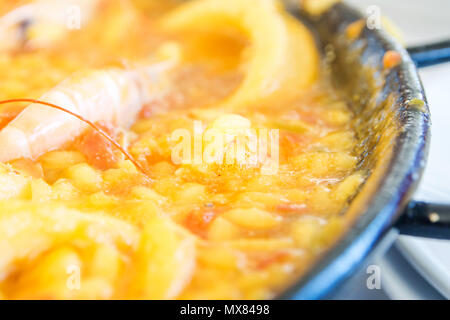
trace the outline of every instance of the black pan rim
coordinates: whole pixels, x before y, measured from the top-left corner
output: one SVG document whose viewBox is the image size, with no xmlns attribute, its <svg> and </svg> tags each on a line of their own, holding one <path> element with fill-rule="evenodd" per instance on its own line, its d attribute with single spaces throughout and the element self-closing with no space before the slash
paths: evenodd
<svg viewBox="0 0 450 320">
<path fill-rule="evenodd" d="M 331 249 L 299 280 L 279 295 L 276 299 L 297 299 L 308 300 L 326 298 L 359 266 L 398 219 L 417 187 L 422 175 L 428 153 L 431 130 L 430 114 L 424 90 L 415 65 L 405 48 L 394 39 L 382 30 L 368 30 L 379 41 L 384 51 L 394 50 L 400 53 L 402 57 L 402 63 L 396 70 L 399 80 L 399 92 L 401 99 L 401 103 L 399 107 L 403 109 L 403 115 L 399 120 L 401 134 L 396 138 L 394 152 L 387 165 L 384 177 L 379 182 L 377 190 L 368 203 L 365 211 L 361 212 L 355 223 Z M 339 10 L 347 13 L 350 18 L 347 24 L 363 18 L 362 14 L 345 4 L 339 3 L 329 11 Z M 416 108 L 408 108 L 408 100 L 419 99 L 425 102 L 424 107 L 420 110 Z"/>
</svg>

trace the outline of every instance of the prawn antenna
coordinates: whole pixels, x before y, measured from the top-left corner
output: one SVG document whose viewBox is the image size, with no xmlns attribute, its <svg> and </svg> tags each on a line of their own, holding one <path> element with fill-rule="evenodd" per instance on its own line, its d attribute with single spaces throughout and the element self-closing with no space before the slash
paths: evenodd
<svg viewBox="0 0 450 320">
<path fill-rule="evenodd" d="M 102 129 L 94 123 L 86 119 L 80 115 L 73 112 L 65 108 L 52 103 L 39 100 L 35 99 L 21 98 L 16 99 L 0 100 L 0 105 L 4 104 L 22 102 L 26 102 L 44 105 L 67 113 L 75 117 L 81 121 L 85 123 L 91 127 L 112 144 L 119 150 L 123 153 L 126 158 L 132 162 L 139 171 L 147 178 L 151 180 L 148 176 L 144 169 L 124 148 Z"/>
</svg>

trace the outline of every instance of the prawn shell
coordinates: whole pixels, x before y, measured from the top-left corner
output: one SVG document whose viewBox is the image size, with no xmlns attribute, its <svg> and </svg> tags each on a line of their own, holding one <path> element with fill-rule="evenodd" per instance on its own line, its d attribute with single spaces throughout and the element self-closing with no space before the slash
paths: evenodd
<svg viewBox="0 0 450 320">
<path fill-rule="evenodd" d="M 107 121 L 123 127 L 129 127 L 135 120 L 137 115 L 145 101 L 144 86 L 139 79 L 140 75 L 136 72 L 118 69 L 111 69 L 100 71 L 95 71 L 75 76 L 63 82 L 42 96 L 40 100 L 61 106 L 93 122 L 100 121 Z M 58 148 L 75 138 L 88 126 L 68 113 L 39 104 L 31 104 L 26 108 L 0 132 L 0 161 L 8 161 L 18 158 L 26 157 L 35 159 L 44 153 Z"/>
</svg>

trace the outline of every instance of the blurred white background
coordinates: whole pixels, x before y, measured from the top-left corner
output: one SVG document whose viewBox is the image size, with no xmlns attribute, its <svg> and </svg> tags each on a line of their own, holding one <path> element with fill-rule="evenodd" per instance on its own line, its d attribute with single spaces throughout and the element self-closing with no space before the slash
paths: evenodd
<svg viewBox="0 0 450 320">
<path fill-rule="evenodd" d="M 348 3 L 364 12 L 369 7 L 373 5 L 379 6 L 383 15 L 389 18 L 403 31 L 405 39 L 408 45 L 417 45 L 429 42 L 446 39 L 450 39 L 450 0 L 344 0 Z"/>
</svg>

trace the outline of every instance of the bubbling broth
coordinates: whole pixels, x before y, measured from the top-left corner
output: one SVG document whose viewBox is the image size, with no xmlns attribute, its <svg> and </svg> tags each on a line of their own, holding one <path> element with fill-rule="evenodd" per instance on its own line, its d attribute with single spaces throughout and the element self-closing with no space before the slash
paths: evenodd
<svg viewBox="0 0 450 320">
<path fill-rule="evenodd" d="M 57 22 L 48 27 L 36 16 L 22 32 L 20 40 L 0 49 L 0 99 L 37 99 L 60 107 L 14 101 L 0 105 L 0 181 L 0 297 L 7 299 L 271 299 L 313 266 L 315 261 L 334 244 L 351 223 L 344 212 L 366 178 L 366 172 L 357 169 L 359 160 L 352 113 L 322 71 L 318 52 L 309 31 L 272 0 L 198 0 L 180 4 L 175 1 L 119 1 L 97 0 L 89 4 L 90 18 L 78 29 L 49 33 L 48 28 L 58 28 Z M 8 1 L 0 10 L 4 16 L 14 11 L 18 5 Z M 5 34 L 16 40 L 16 30 L 0 25 Z"/>
</svg>

